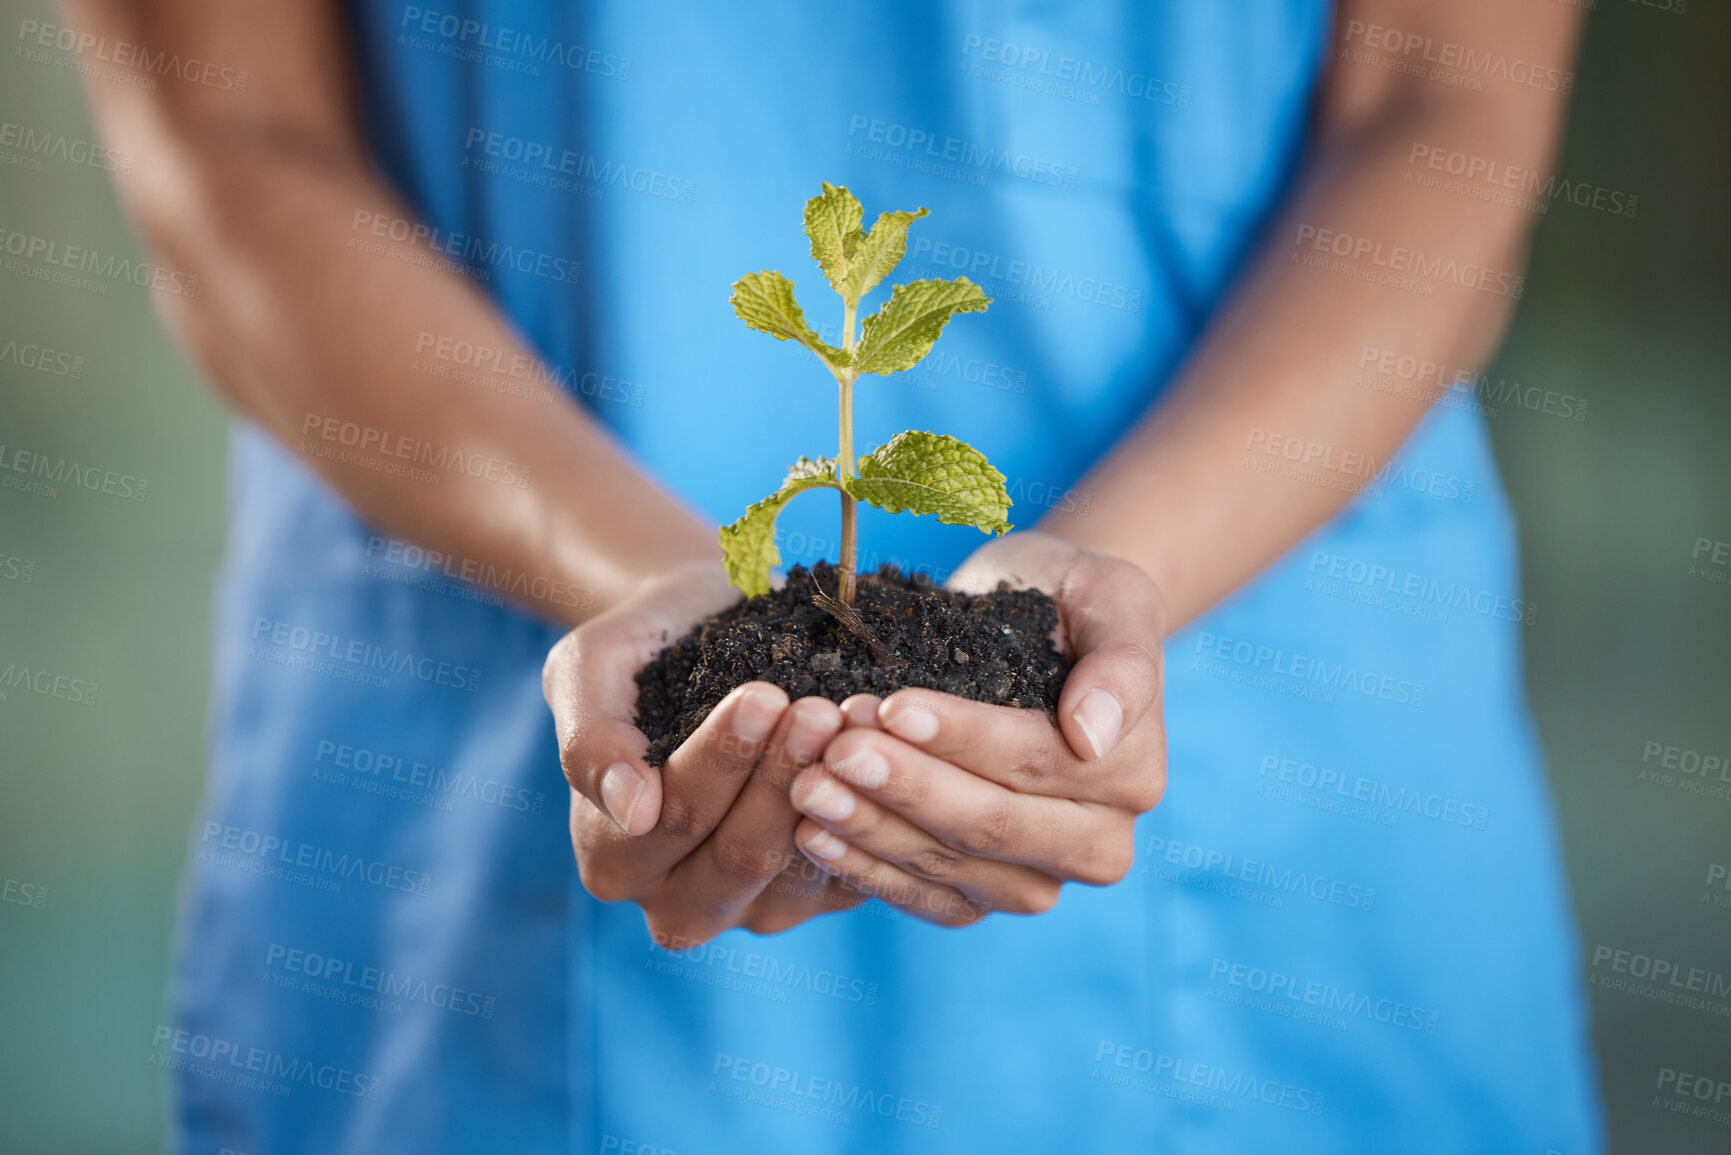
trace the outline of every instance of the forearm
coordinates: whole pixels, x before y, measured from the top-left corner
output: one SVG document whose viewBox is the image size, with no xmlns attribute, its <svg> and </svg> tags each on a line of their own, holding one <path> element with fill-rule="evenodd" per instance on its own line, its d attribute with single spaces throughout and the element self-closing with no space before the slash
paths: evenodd
<svg viewBox="0 0 1731 1155">
<path fill-rule="evenodd" d="M 175 261 L 201 277 L 194 300 L 172 299 L 171 320 L 230 399 L 327 479 L 365 518 L 385 531 L 478 566 L 528 577 L 507 585 L 536 608 L 571 623 L 622 599 L 644 577 L 717 552 L 712 530 L 663 492 L 575 403 L 529 368 L 538 361 L 479 290 L 457 273 L 380 254 L 367 226 L 373 220 L 407 221 L 412 215 L 369 174 L 346 162 L 295 156 L 266 143 L 257 154 L 192 165 L 203 204 L 187 205 L 179 221 L 157 230 Z M 455 378 L 428 374 L 437 350 L 459 343 L 493 352 L 492 365 Z M 398 255 L 425 250 L 386 241 Z"/>
<path fill-rule="evenodd" d="M 164 298 L 166 319 L 225 398 L 318 472 L 373 526 L 451 557 L 452 567 L 548 616 L 573 624 L 621 600 L 645 578 L 679 563 L 718 556 L 712 530 L 647 477 L 595 421 L 535 370 L 537 359 L 460 266 L 425 247 L 377 238 L 371 222 L 412 221 L 413 215 L 375 175 L 346 124 L 333 130 L 334 114 L 273 115 L 265 111 L 146 96 L 94 82 L 92 95 L 105 136 L 139 158 L 122 183 L 123 198 L 163 263 L 198 277 L 197 295 Z M 426 371 L 437 351 L 459 343 L 492 352 L 491 365 L 453 378 Z M 85 13 L 91 22 L 123 20 L 124 11 L 96 4 Z M 148 42 L 159 30 L 136 26 L 121 33 Z"/>
<path fill-rule="evenodd" d="M 1414 143 L 1447 147 L 1537 170 L 1548 167 L 1562 106 L 1555 94 L 1532 91 L 1501 96 L 1386 98 L 1368 115 L 1335 92 L 1308 171 L 1238 291 L 1164 401 L 1077 486 L 1092 496 L 1088 513 L 1054 513 L 1040 527 L 1090 549 L 1135 561 L 1162 587 L 1175 629 L 1228 595 L 1332 517 L 1386 464 L 1449 381 L 1436 372 L 1416 397 L 1369 391 L 1356 383 L 1365 349 L 1388 350 L 1453 370 L 1473 370 L 1493 349 L 1511 309 L 1530 217 L 1518 209 L 1421 187 L 1407 180 Z M 1338 270 L 1344 262 L 1383 272 L 1397 247 L 1452 263 L 1458 278 L 1411 276 L 1421 291 L 1356 278 Z M 1362 246 L 1381 246 L 1373 259 Z"/>
</svg>

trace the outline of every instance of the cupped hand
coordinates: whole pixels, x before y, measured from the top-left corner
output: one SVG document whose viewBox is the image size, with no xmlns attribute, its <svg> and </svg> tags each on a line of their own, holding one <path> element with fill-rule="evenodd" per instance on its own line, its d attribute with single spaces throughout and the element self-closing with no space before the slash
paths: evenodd
<svg viewBox="0 0 1731 1155">
<path fill-rule="evenodd" d="M 737 600 L 719 564 L 695 564 L 671 571 L 629 599 L 570 632 L 552 649 L 544 668 L 544 693 L 555 719 L 562 766 L 572 789 L 570 830 L 582 882 L 601 901 L 635 901 L 643 908 L 654 941 L 671 950 L 688 949 L 735 925 L 770 934 L 825 912 L 851 908 L 867 897 L 829 872 L 817 870 L 795 850 L 792 836 L 799 819 L 789 800 L 789 787 L 799 771 L 815 762 L 844 723 L 836 704 L 815 696 L 790 703 L 782 689 L 761 681 L 735 689 L 659 769 L 644 759 L 649 739 L 635 726 L 636 673 L 668 643 L 686 633 L 695 622 Z"/>
<path fill-rule="evenodd" d="M 1058 602 L 1061 640 L 1073 665 L 1060 697 L 1055 728 L 1043 711 L 989 705 L 925 689 L 902 689 L 881 702 L 861 696 L 844 704 L 848 725 L 824 750 L 823 762 L 799 773 L 791 798 L 804 817 L 794 841 L 817 867 L 869 894 L 893 897 L 907 909 L 941 925 L 964 925 L 992 910 L 1033 914 L 1052 907 L 1064 881 L 1106 886 L 1123 878 L 1134 860 L 1134 820 L 1158 804 L 1165 788 L 1165 741 L 1161 708 L 1164 602 L 1152 581 L 1130 562 L 1088 552 L 1044 533 L 1024 532 L 996 540 L 975 553 L 950 583 L 977 593 L 1003 581 L 1043 589 Z"/>
</svg>

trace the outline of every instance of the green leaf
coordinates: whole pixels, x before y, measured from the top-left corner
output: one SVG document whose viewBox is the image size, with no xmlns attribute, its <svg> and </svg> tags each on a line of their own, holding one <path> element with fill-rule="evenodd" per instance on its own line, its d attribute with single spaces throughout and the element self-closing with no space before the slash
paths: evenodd
<svg viewBox="0 0 1731 1155">
<path fill-rule="evenodd" d="M 740 520 L 719 530 L 724 567 L 730 583 L 749 597 L 769 592 L 769 571 L 781 561 L 774 540 L 774 524 L 783 506 L 794 497 L 813 488 L 825 487 L 839 489 L 834 458 L 810 459 L 802 456 L 790 469 L 781 487 L 775 494 L 750 506 Z"/>
<path fill-rule="evenodd" d="M 807 201 L 804 212 L 805 229 L 811 244 L 811 255 L 818 262 L 833 289 L 852 305 L 876 287 L 900 262 L 905 255 L 907 230 L 911 222 L 927 215 L 925 207 L 912 212 L 898 211 L 882 213 L 869 234 L 862 228 L 863 207 L 847 188 L 823 183 L 823 193 Z"/>
<path fill-rule="evenodd" d="M 895 286 L 891 298 L 877 313 L 864 319 L 861 341 L 855 350 L 853 364 L 858 373 L 890 373 L 908 369 L 925 357 L 951 317 L 960 312 L 984 311 L 991 302 L 982 289 L 964 276 L 953 280 L 922 280 Z"/>
<path fill-rule="evenodd" d="M 881 214 L 869 234 L 861 241 L 849 265 L 845 297 L 856 302 L 870 292 L 898 265 L 905 255 L 908 229 L 912 222 L 928 215 L 928 210 L 922 207 L 912 212 L 894 211 Z"/>
<path fill-rule="evenodd" d="M 804 212 L 805 229 L 811 244 L 811 255 L 819 264 L 834 291 L 847 299 L 850 262 L 863 234 L 861 227 L 863 212 L 861 204 L 846 187 L 835 187 L 824 181 L 822 194 L 807 201 Z"/>
<path fill-rule="evenodd" d="M 1006 517 L 1011 504 L 1003 476 L 978 450 L 955 438 L 926 432 L 904 431 L 870 455 L 859 458 L 857 476 L 844 482 L 848 494 L 892 513 L 934 514 L 944 524 L 973 526 L 989 534 L 1005 534 L 1011 527 Z"/>
<path fill-rule="evenodd" d="M 750 328 L 767 333 L 779 340 L 794 340 L 804 345 L 834 370 L 844 368 L 849 361 L 846 354 L 822 341 L 806 321 L 795 296 L 793 283 L 779 271 L 767 271 L 742 276 L 733 286 L 731 303 L 736 313 Z"/>
</svg>

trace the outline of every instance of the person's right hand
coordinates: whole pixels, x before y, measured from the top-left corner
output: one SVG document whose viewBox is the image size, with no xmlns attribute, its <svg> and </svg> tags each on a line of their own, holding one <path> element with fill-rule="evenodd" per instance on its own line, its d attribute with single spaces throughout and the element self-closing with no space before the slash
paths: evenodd
<svg viewBox="0 0 1731 1155">
<path fill-rule="evenodd" d="M 543 667 L 544 694 L 555 718 L 562 767 L 572 788 L 570 830 L 582 882 L 602 902 L 635 901 L 643 908 L 651 935 L 664 949 L 685 950 L 735 926 L 772 934 L 825 912 L 849 909 L 867 897 L 842 880 L 817 870 L 794 848 L 793 832 L 801 817 L 789 802 L 789 787 L 800 770 L 816 761 L 844 722 L 837 705 L 817 696 L 790 703 L 782 689 L 765 682 L 749 682 L 730 693 L 659 769 L 644 761 L 649 739 L 635 726 L 636 673 L 664 647 L 703 618 L 738 599 L 718 563 L 681 566 L 562 638 Z"/>
<path fill-rule="evenodd" d="M 792 799 L 809 820 L 796 829 L 796 840 L 815 865 L 860 889 L 941 926 L 965 926 L 992 911 L 1035 915 L 1053 906 L 1064 882 L 1111 886 L 1125 876 L 1134 861 L 1137 816 L 1157 806 L 1165 790 L 1165 741 L 1161 702 L 1165 599 L 1148 575 L 1129 562 L 1090 552 L 1049 534 L 1026 530 L 982 545 L 951 581 L 980 593 L 1004 580 L 1045 589 L 1057 602 L 1063 646 L 1073 663 L 1059 698 L 1056 725 L 1040 710 L 986 704 L 927 689 L 903 688 L 882 701 L 863 694 L 843 704 L 850 724 L 825 750 L 824 765 L 807 768 L 792 788 Z"/>
</svg>

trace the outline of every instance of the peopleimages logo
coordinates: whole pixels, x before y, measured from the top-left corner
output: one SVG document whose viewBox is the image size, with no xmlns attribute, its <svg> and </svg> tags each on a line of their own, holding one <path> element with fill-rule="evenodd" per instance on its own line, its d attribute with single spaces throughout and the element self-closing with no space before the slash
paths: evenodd
<svg viewBox="0 0 1731 1155">
<path fill-rule="evenodd" d="M 7 339 L 0 347 L 0 362 L 8 362 L 52 376 L 62 376 L 76 379 L 82 377 L 86 358 L 82 355 L 62 352 L 43 346 L 30 343 L 21 343 L 15 339 Z"/>
<path fill-rule="evenodd" d="M 1404 786 L 1392 786 L 1386 782 L 1272 754 L 1264 754 L 1259 763 L 1259 778 L 1273 777 L 1276 783 L 1297 788 L 1320 797 L 1332 795 L 1334 800 L 1376 807 L 1394 814 L 1411 814 L 1447 824 L 1483 830 L 1488 824 L 1488 809 L 1447 796 Z M 1264 784 L 1259 782 L 1257 793 L 1264 793 Z"/>
<path fill-rule="evenodd" d="M 863 134 L 866 141 L 919 155 L 928 160 L 957 165 L 983 174 L 993 173 L 1053 187 L 1075 189 L 1080 171 L 1073 167 L 952 136 L 942 136 L 930 131 L 855 113 L 850 120 L 848 135 L 850 139 Z"/>
<path fill-rule="evenodd" d="M 1047 268 L 1025 260 L 1005 259 L 998 254 L 938 241 L 922 236 L 910 242 L 908 257 L 913 263 L 925 262 L 938 267 L 965 273 L 976 281 L 993 281 L 1028 292 L 1019 299 L 1044 307 L 1046 295 L 1071 298 L 1080 302 L 1131 312 L 1141 311 L 1142 292 L 1097 276 L 1077 276 L 1071 272 Z"/>
<path fill-rule="evenodd" d="M 1348 20 L 1344 40 L 1347 45 L 1357 44 L 1370 52 L 1388 53 L 1396 59 L 1381 63 L 1394 71 L 1414 71 L 1432 79 L 1471 80 L 1480 88 L 1485 80 L 1498 80 L 1551 92 L 1571 93 L 1574 85 L 1574 73 L 1540 65 L 1499 52 L 1481 52 L 1458 43 L 1355 20 Z M 1380 63 L 1373 57 L 1364 63 Z"/>
<path fill-rule="evenodd" d="M 1315 253 L 1334 256 L 1354 263 L 1364 261 L 1391 274 L 1410 274 L 1430 280 L 1451 282 L 1465 288 L 1519 300 L 1524 290 L 1525 277 L 1397 245 L 1385 245 L 1383 241 L 1300 223 L 1293 241 L 1296 250 L 1308 247 Z"/>
<path fill-rule="evenodd" d="M 18 159 L 32 162 L 24 166 L 40 172 L 43 160 L 55 160 L 74 166 L 87 166 L 105 171 L 126 174 L 132 172 L 135 156 L 130 152 L 119 152 L 93 142 L 68 137 L 64 134 L 7 121 L 0 121 L 0 149 L 18 149 Z M 10 163 L 1 155 L 0 163 Z"/>
<path fill-rule="evenodd" d="M 486 240 L 473 235 L 443 230 L 416 220 L 363 210 L 356 210 L 351 222 L 349 247 L 368 252 L 374 251 L 366 246 L 369 240 L 384 240 L 412 246 L 418 254 L 420 245 L 477 269 L 481 266 L 510 270 L 560 283 L 577 283 L 581 272 L 581 262 L 534 250 Z"/>
<path fill-rule="evenodd" d="M 317 889 L 338 892 L 342 880 L 360 881 L 376 887 L 425 896 L 430 892 L 431 875 L 357 855 L 214 821 L 205 822 L 196 861 L 232 868 L 246 861 L 245 872 L 280 877 L 284 867 L 294 871 L 311 871 L 327 877 Z"/>
<path fill-rule="evenodd" d="M 123 282 L 192 299 L 197 295 L 198 277 L 165 267 L 110 254 L 106 256 L 94 249 L 0 226 L 0 252 L 17 259 L 7 263 L 7 271 L 103 293 L 108 290 L 104 281 Z M 101 280 L 87 280 L 84 273 Z"/>
<path fill-rule="evenodd" d="M 1152 836 L 1146 848 L 1147 855 L 1167 865 L 1265 888 L 1282 894 L 1304 896 L 1317 901 L 1364 911 L 1373 910 L 1376 889 L 1317 873 L 1293 869 L 1255 858 L 1241 858 L 1234 854 L 1192 843 L 1172 841 L 1160 836 Z M 1177 881 L 1175 877 L 1160 876 L 1166 881 Z"/>
<path fill-rule="evenodd" d="M 1692 749 L 1650 740 L 1643 745 L 1642 763 L 1647 764 L 1656 759 L 1662 768 L 1679 770 L 1688 775 L 1715 776 L 1721 781 L 1731 782 L 1731 754 L 1705 753 Z"/>
<path fill-rule="evenodd" d="M 755 980 L 779 990 L 802 990 L 812 994 L 841 1001 L 869 1006 L 876 1006 L 879 987 L 876 983 L 799 963 L 785 963 L 769 955 L 746 951 L 716 941 L 687 949 L 665 951 L 674 957 L 740 979 Z"/>
<path fill-rule="evenodd" d="M 159 1025 L 155 1029 L 152 1047 L 165 1053 L 151 1057 L 158 1065 L 224 1081 L 245 1084 L 244 1076 L 253 1076 L 271 1085 L 255 1088 L 286 1096 L 296 1084 L 340 1094 L 377 1100 L 382 1095 L 382 1080 L 333 1064 L 323 1064 L 204 1034 Z"/>
<path fill-rule="evenodd" d="M 478 693 L 481 685 L 482 670 L 364 641 L 284 621 L 257 617 L 251 632 L 251 641 L 255 649 L 261 643 L 296 653 L 310 659 L 328 658 L 359 671 L 375 670 L 390 674 L 403 674 L 427 683 Z"/>
<path fill-rule="evenodd" d="M 1321 981 L 1303 979 L 1294 975 L 1216 957 L 1211 962 L 1209 976 L 1211 985 L 1224 980 L 1224 986 L 1298 1007 L 1315 1008 L 1321 1015 L 1354 1017 L 1409 1031 L 1436 1034 L 1440 1019 L 1439 1013 L 1398 999 L 1381 998 Z M 1279 1003 L 1272 1003 L 1277 1012 L 1286 1011 L 1286 1017 L 1297 1017 Z M 1252 1009 L 1269 1009 L 1251 1002 Z"/>
<path fill-rule="evenodd" d="M 96 705 L 98 688 L 97 683 L 68 675 L 55 673 L 49 670 L 11 662 L 0 673 L 0 703 L 7 702 L 12 691 L 20 689 L 45 697 L 49 697 L 81 705 L 92 706 Z"/>
<path fill-rule="evenodd" d="M 1322 1114 L 1327 1097 L 1319 1091 L 1275 1080 L 1261 1078 L 1215 1064 L 1204 1063 L 1102 1038 L 1096 1048 L 1094 1079 L 1147 1090 L 1101 1069 L 1110 1066 L 1233 1097 L 1241 1101 L 1254 1099 L 1265 1104 L 1305 1114 Z"/>
<path fill-rule="evenodd" d="M 1471 585 L 1467 582 L 1443 581 L 1394 566 L 1322 550 L 1313 550 L 1307 572 L 1313 576 L 1428 604 L 1441 609 L 1463 610 L 1492 619 L 1530 624 L 1536 619 L 1537 607 L 1522 599 Z"/>
<path fill-rule="evenodd" d="M 518 176 L 531 183 L 566 191 L 579 191 L 578 184 L 601 188 L 611 186 L 657 198 L 690 204 L 696 187 L 693 182 L 653 170 L 627 165 L 507 134 L 471 127 L 465 138 L 465 153 L 479 152 L 485 158 L 521 165 L 521 170 L 500 169 L 501 175 Z M 465 155 L 464 166 L 481 163 Z M 568 178 L 563 186 L 558 178 Z"/>
<path fill-rule="evenodd" d="M 416 368 L 431 375 L 449 377 L 487 388 L 552 402 L 526 389 L 500 389 L 491 377 L 503 377 L 515 382 L 540 384 L 594 399 L 643 407 L 645 386 L 589 370 L 580 376 L 574 370 L 552 366 L 539 359 L 514 350 L 441 336 L 421 330 L 415 342 Z M 456 369 L 442 370 L 418 361 L 419 355 L 427 355 Z M 459 372 L 466 369 L 476 370 L 472 375 Z"/>
<path fill-rule="evenodd" d="M 713 1065 L 710 1091 L 803 1115 L 849 1124 L 851 1117 L 832 1109 L 839 1108 L 934 1129 L 939 1128 L 944 1108 L 909 1097 L 872 1089 L 838 1079 L 810 1076 L 794 1069 L 718 1052 Z M 728 1087 L 728 1081 L 745 1085 Z M 759 1089 L 754 1095 L 748 1088 Z"/>
<path fill-rule="evenodd" d="M 1377 391 L 1412 398 L 1433 399 L 1435 389 L 1449 390 L 1435 403 L 1452 408 L 1463 408 L 1457 393 L 1485 402 L 1478 410 L 1489 416 L 1496 416 L 1498 404 L 1584 422 L 1590 402 L 1575 395 L 1545 390 L 1500 377 L 1494 383 L 1489 375 L 1449 366 L 1438 361 L 1368 345 L 1362 347 L 1358 366 L 1371 372 L 1357 376 L 1357 383 Z"/>
<path fill-rule="evenodd" d="M 479 453 L 466 453 L 461 450 L 331 416 L 307 413 L 304 417 L 298 449 L 311 455 L 392 473 L 400 472 L 416 480 L 437 482 L 450 472 L 520 488 L 528 486 L 532 467 Z M 336 449 L 309 444 L 309 437 L 354 451 L 343 455 Z M 382 456 L 444 472 L 438 473 L 379 460 Z"/>
<path fill-rule="evenodd" d="M 93 465 L 82 465 L 73 459 L 53 456 L 0 443 L 0 475 L 18 474 L 42 481 L 28 481 L 8 476 L 0 477 L 0 485 L 53 498 L 59 493 L 54 486 L 69 484 L 89 491 L 136 501 L 144 501 L 149 491 L 148 480 Z"/>
<path fill-rule="evenodd" d="M 245 92 L 248 82 L 248 72 L 163 50 L 153 53 L 145 46 L 80 32 L 73 28 L 24 19 L 20 23 L 17 39 L 26 45 L 25 53 L 32 49 L 55 49 L 82 58 L 88 55 L 98 61 L 156 76 L 172 76 L 185 82 L 237 93 Z M 31 56 L 33 62 L 46 62 Z"/>
<path fill-rule="evenodd" d="M 1686 967 L 1675 961 L 1603 945 L 1595 945 L 1590 968 L 1597 971 L 1602 965 L 1610 972 L 1648 981 L 1656 988 L 1667 988 L 1671 991 L 1722 999 L 1731 997 L 1731 978 L 1723 973 L 1692 966 Z"/>
<path fill-rule="evenodd" d="M 547 36 L 541 36 L 417 6 L 404 6 L 398 42 L 411 47 L 436 51 L 440 55 L 538 76 L 540 64 L 553 64 L 611 79 L 624 80 L 629 76 L 632 60 Z M 443 46 L 415 39 L 413 34 L 445 40 Z"/>
<path fill-rule="evenodd" d="M 1390 488 L 1404 488 L 1414 492 L 1464 504 L 1472 502 L 1477 488 L 1473 480 L 1439 472 L 1398 458 L 1379 463 L 1371 455 L 1357 450 L 1345 449 L 1293 435 L 1254 427 L 1247 431 L 1244 457 L 1239 464 L 1267 475 L 1350 493 L 1371 500 L 1381 500 Z"/>
<path fill-rule="evenodd" d="M 464 1016 L 490 1019 L 494 1017 L 497 1000 L 494 996 L 445 983 L 399 974 L 391 970 L 362 965 L 330 955 L 273 943 L 268 946 L 265 962 L 266 968 L 280 971 L 304 981 L 304 986 L 296 988 L 321 997 L 327 994 L 318 987 L 331 985 L 347 996 L 333 1001 L 364 1003 L 371 998 L 418 1003 Z"/>
<path fill-rule="evenodd" d="M 1054 57 L 1051 51 L 969 33 L 963 40 L 962 57 L 977 54 L 977 59 L 988 64 L 1000 64 L 1013 71 L 977 70 L 974 75 L 1091 104 L 1100 104 L 1099 92 L 1110 92 L 1163 105 L 1188 108 L 1192 93 L 1188 85 L 1065 55 Z"/>
<path fill-rule="evenodd" d="M 1195 652 L 1203 660 L 1231 663 L 1247 674 L 1266 674 L 1290 679 L 1295 683 L 1352 693 L 1365 697 L 1416 708 L 1423 706 L 1425 694 L 1424 685 L 1372 671 L 1361 671 L 1343 662 L 1330 663 L 1327 659 L 1240 639 L 1201 632 L 1196 639 Z M 1323 699 L 1332 702 L 1332 696 Z"/>
<path fill-rule="evenodd" d="M 321 768 L 379 782 L 387 781 L 414 790 L 423 790 L 441 798 L 464 799 L 483 805 L 536 814 L 543 812 L 546 798 L 544 793 L 521 786 L 451 770 L 392 753 L 320 739 L 315 748 L 315 777 L 321 776 Z"/>
<path fill-rule="evenodd" d="M 586 610 L 595 603 L 594 591 L 567 582 L 529 574 L 509 567 L 501 569 L 490 562 L 456 556 L 372 534 L 366 549 L 367 567 L 374 571 L 372 576 L 387 576 L 372 562 L 380 557 L 389 566 L 430 575 L 439 575 L 490 591 L 503 591 L 521 599 L 566 606 Z"/>
<path fill-rule="evenodd" d="M 45 910 L 48 898 L 48 887 L 7 876 L 0 876 L 0 902 L 21 906 L 37 910 Z"/>
<path fill-rule="evenodd" d="M 1711 1103 L 1717 1106 L 1731 1101 L 1731 1080 L 1704 1075 L 1692 1074 L 1668 1067 L 1660 1067 L 1655 1088 L 1661 1091 L 1672 1091 L 1681 1096 Z M 1731 1111 L 1717 1111 L 1711 1114 L 1719 1122 L 1731 1122 Z"/>
<path fill-rule="evenodd" d="M 1413 142 L 1407 163 L 1416 166 L 1422 164 L 1429 173 L 1416 173 L 1409 168 L 1407 181 L 1541 214 L 1548 210 L 1549 203 L 1556 200 L 1616 215 L 1635 217 L 1640 197 L 1626 192 L 1562 177 L 1433 144 Z M 1459 179 L 1444 183 L 1442 175 Z"/>
</svg>

